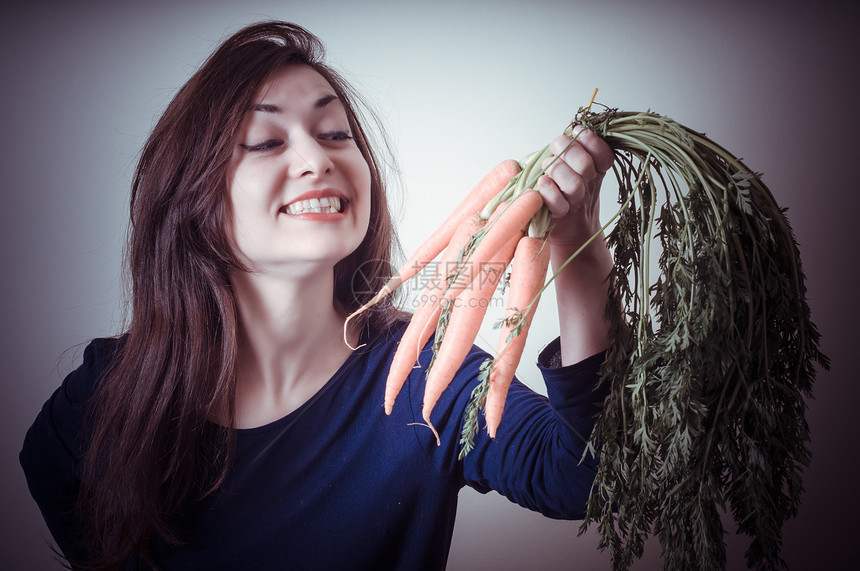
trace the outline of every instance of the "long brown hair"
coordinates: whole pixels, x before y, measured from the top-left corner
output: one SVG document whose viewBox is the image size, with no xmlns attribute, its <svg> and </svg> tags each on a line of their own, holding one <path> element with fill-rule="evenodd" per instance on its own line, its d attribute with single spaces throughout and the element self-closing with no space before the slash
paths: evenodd
<svg viewBox="0 0 860 571">
<path fill-rule="evenodd" d="M 300 26 L 282 22 L 264 22 L 244 28 L 224 41 L 173 98 L 144 146 L 132 184 L 131 225 L 126 255 L 131 288 L 130 325 L 118 341 L 117 356 L 101 381 L 90 408 L 90 442 L 83 462 L 80 511 L 87 533 L 90 566 L 112 568 L 131 556 L 147 560 L 149 543 L 157 537 L 171 545 L 182 542 L 182 527 L 173 525 L 184 507 L 214 490 L 225 475 L 232 454 L 237 336 L 237 314 L 228 276 L 232 269 L 242 268 L 230 245 L 225 172 L 245 113 L 263 82 L 280 66 L 298 63 L 311 66 L 328 80 L 346 108 L 352 132 L 372 171 L 370 230 L 359 248 L 335 267 L 335 301 L 348 311 L 359 306 L 389 277 L 397 243 L 383 185 L 382 167 L 365 130 L 357 96 L 339 74 L 323 63 L 324 50 L 319 40 Z M 378 329 L 396 319 L 399 313 L 392 304 L 367 314 L 362 326 Z M 352 280 L 358 275 L 372 277 L 356 291 Z M 215 416 L 229 419 L 226 427 L 206 420 Z"/>
</svg>

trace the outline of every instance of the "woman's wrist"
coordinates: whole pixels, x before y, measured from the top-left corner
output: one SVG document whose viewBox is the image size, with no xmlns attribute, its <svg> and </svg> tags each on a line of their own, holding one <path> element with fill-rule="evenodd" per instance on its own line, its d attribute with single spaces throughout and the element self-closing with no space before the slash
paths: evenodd
<svg viewBox="0 0 860 571">
<path fill-rule="evenodd" d="M 589 274 L 594 273 L 601 274 L 601 282 L 608 274 L 613 264 L 612 256 L 607 247 L 603 233 L 596 230 L 584 237 L 577 239 L 563 239 L 553 240 L 551 235 L 550 245 L 551 251 L 551 265 L 554 271 L 558 271 L 566 263 L 565 269 L 576 268 Z M 568 259 L 575 255 L 572 260 Z"/>
<path fill-rule="evenodd" d="M 608 324 L 605 318 L 605 310 L 608 300 L 606 279 L 612 269 L 613 261 L 611 254 L 606 246 L 604 237 L 600 235 L 582 249 L 570 243 L 558 243 L 551 246 L 551 264 L 557 275 L 554 282 L 558 307 L 562 361 L 565 365 L 573 363 L 606 349 L 609 345 Z M 575 259 L 567 259 L 579 249 Z"/>
</svg>

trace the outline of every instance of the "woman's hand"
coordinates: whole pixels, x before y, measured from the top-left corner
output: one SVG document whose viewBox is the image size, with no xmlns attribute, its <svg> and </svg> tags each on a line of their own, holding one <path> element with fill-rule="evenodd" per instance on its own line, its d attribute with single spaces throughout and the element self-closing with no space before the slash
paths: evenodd
<svg viewBox="0 0 860 571">
<path fill-rule="evenodd" d="M 538 188 L 553 217 L 550 237 L 551 263 L 554 271 L 558 271 L 568 258 L 601 229 L 599 191 L 605 174 L 612 166 L 615 157 L 609 146 L 596 134 L 578 127 L 574 132 L 573 143 L 570 137 L 560 136 L 551 142 L 550 149 L 558 158 L 538 181 Z M 555 284 L 561 337 L 561 355 L 563 364 L 575 363 L 606 348 L 609 344 L 608 325 L 604 313 L 608 299 L 605 280 L 613 265 L 612 257 L 601 234 L 556 276 Z M 550 157 L 543 166 L 549 165 Z"/>
<path fill-rule="evenodd" d="M 572 253 L 600 229 L 599 210 L 599 191 L 605 174 L 613 165 L 614 155 L 608 144 L 592 131 L 576 126 L 573 138 L 562 135 L 550 142 L 550 150 L 554 155 L 545 160 L 543 166 L 547 173 L 538 179 L 537 187 L 552 215 L 553 229 L 551 235 L 551 242 L 557 246 L 563 246 Z"/>
</svg>

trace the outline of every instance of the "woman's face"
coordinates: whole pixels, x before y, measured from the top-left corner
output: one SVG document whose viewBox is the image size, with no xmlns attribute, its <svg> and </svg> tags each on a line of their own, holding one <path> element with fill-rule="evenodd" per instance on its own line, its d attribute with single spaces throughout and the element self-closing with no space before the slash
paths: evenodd
<svg viewBox="0 0 860 571">
<path fill-rule="evenodd" d="M 370 169 L 352 137 L 345 110 L 330 84 L 317 72 L 306 65 L 290 65 L 277 72 L 264 84 L 246 115 L 233 154 L 228 172 L 228 189 L 231 206 L 234 246 L 240 259 L 254 272 L 287 275 L 298 275 L 317 270 L 323 265 L 328 269 L 356 249 L 366 235 L 370 213 Z"/>
</svg>

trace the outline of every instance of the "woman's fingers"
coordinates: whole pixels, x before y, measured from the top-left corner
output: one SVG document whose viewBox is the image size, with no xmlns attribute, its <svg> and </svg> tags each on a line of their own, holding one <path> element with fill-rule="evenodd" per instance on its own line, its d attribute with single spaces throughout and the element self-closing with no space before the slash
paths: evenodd
<svg viewBox="0 0 860 571">
<path fill-rule="evenodd" d="M 542 175 L 537 182 L 537 189 L 540 193 L 553 218 L 559 218 L 567 215 L 570 209 L 570 203 L 565 195 L 559 188 L 556 182 L 549 175 Z"/>
<path fill-rule="evenodd" d="M 602 175 L 610 169 L 615 159 L 613 152 L 607 143 L 592 131 L 577 126 L 573 132 L 573 137 L 562 135 L 558 136 L 550 143 L 549 148 L 554 157 L 559 157 L 547 173 L 555 178 L 553 170 L 560 167 L 562 163 L 566 164 L 574 171 L 587 178 L 591 178 L 595 174 Z"/>
<path fill-rule="evenodd" d="M 589 196 L 599 184 L 599 180 L 603 176 L 596 171 L 594 163 L 587 151 L 575 142 L 566 137 L 559 137 L 550 144 L 550 150 L 555 154 L 542 162 L 546 173 L 538 180 L 538 187 L 554 219 L 567 215 L 570 209 L 589 202 Z"/>
<path fill-rule="evenodd" d="M 549 159 L 548 163 L 557 158 L 548 168 L 546 173 L 557 181 L 561 188 L 565 188 L 565 179 L 571 178 L 571 174 L 577 174 L 590 179 L 598 173 L 594 160 L 588 151 L 577 141 L 565 136 L 560 136 L 553 140 L 549 147 L 554 157 Z"/>
<path fill-rule="evenodd" d="M 605 173 L 610 170 L 615 159 L 614 153 L 607 143 L 602 138 L 592 131 L 578 125 L 573 130 L 573 135 L 578 146 L 587 152 L 592 162 L 595 169 L 598 173 Z"/>
<path fill-rule="evenodd" d="M 565 216 L 571 209 L 581 206 L 591 206 L 594 202 L 604 175 L 611 167 L 614 160 L 614 155 L 610 147 L 594 132 L 578 126 L 573 130 L 573 137 L 562 135 L 556 138 L 550 143 L 549 148 L 553 155 L 545 160 L 542 165 L 546 170 L 545 175 L 539 182 L 538 186 L 553 217 Z"/>
<path fill-rule="evenodd" d="M 599 216 L 600 206 L 599 196 L 601 184 L 606 172 L 611 168 L 615 158 L 612 149 L 595 133 L 577 126 L 570 137 L 562 135 L 553 140 L 548 147 L 552 155 L 543 161 L 545 174 L 538 179 L 537 187 L 556 223 L 552 232 L 553 243 L 571 245 L 577 247 L 594 234 L 600 226 Z"/>
</svg>

